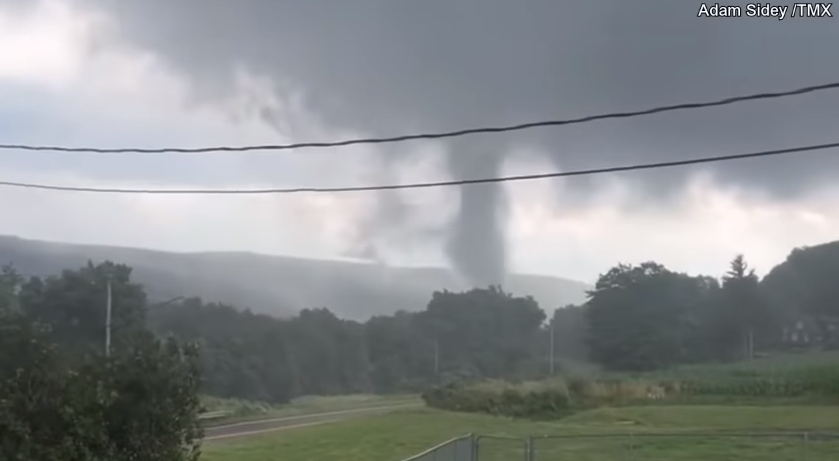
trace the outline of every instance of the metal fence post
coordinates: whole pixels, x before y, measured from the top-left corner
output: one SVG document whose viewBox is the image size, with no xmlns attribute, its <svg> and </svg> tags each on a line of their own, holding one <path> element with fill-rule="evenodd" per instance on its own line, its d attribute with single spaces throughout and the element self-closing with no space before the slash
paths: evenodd
<svg viewBox="0 0 839 461">
<path fill-rule="evenodd" d="M 801 460 L 803 461 L 807 459 L 808 450 L 809 432 L 804 432 L 802 437 L 803 439 L 803 444 Z"/>
<path fill-rule="evenodd" d="M 461 461 L 458 457 L 458 452 L 459 444 L 457 441 L 454 445 L 453 454 L 453 461 Z"/>
<path fill-rule="evenodd" d="M 530 437 L 528 437 L 526 442 L 525 457 L 525 461 L 535 461 L 536 457 L 535 454 L 534 443 L 535 443 L 534 439 L 531 435 Z"/>
</svg>

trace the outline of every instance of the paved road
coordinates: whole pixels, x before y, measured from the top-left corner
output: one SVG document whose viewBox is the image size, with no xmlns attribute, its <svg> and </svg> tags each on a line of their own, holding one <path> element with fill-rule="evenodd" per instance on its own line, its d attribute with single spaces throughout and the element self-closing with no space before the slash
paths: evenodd
<svg viewBox="0 0 839 461">
<path fill-rule="evenodd" d="M 395 405 L 372 407 L 320 413 L 284 417 L 237 423 L 205 428 L 205 441 L 211 441 L 222 440 L 280 430 L 306 427 L 370 415 L 387 413 L 402 408 L 416 407 L 421 404 L 403 404 Z"/>
</svg>

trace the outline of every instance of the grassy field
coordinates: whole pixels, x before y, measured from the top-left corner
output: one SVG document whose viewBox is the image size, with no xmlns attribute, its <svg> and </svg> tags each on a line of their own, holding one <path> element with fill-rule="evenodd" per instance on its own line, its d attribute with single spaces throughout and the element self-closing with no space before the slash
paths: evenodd
<svg viewBox="0 0 839 461">
<path fill-rule="evenodd" d="M 403 409 L 390 413 L 209 443 L 205 445 L 203 461 L 304 461 L 399 461 L 459 435 L 471 433 L 483 436 L 479 442 L 480 461 L 525 460 L 525 438 L 534 435 L 534 451 L 538 460 L 611 461 L 620 459 L 674 461 L 736 460 L 741 461 L 824 461 L 836 459 L 839 452 L 839 406 L 825 405 L 839 401 L 839 353 L 784 355 L 740 363 L 685 366 L 662 372 L 634 374 L 593 374 L 586 376 L 558 377 L 552 381 L 512 384 L 487 382 L 468 392 L 450 396 L 439 408 L 471 408 L 477 413 L 459 413 L 427 408 Z M 270 415 L 292 415 L 415 402 L 415 397 L 370 397 L 306 398 L 287 406 L 268 410 Z M 544 408 L 550 422 L 507 418 L 481 413 L 534 415 Z M 766 437 L 736 436 L 731 433 L 768 432 L 792 432 L 794 435 Z M 838 435 L 830 440 L 819 437 L 817 432 L 832 432 Z M 517 411 L 500 412 L 506 405 Z M 802 436 L 806 431 L 812 435 L 805 441 Z"/>
<path fill-rule="evenodd" d="M 375 407 L 407 404 L 414 403 L 421 403 L 418 396 L 410 395 L 380 396 L 379 395 L 358 395 L 301 397 L 286 405 L 272 405 L 265 403 L 231 399 L 221 399 L 209 397 L 205 397 L 202 402 L 208 412 L 222 411 L 229 412 L 230 416 L 214 420 L 207 423 L 208 426 L 260 419 L 313 414 Z"/>
<path fill-rule="evenodd" d="M 839 408 L 820 406 L 746 407 L 726 406 L 647 406 L 641 407 L 605 408 L 583 412 L 556 422 L 533 422 L 477 414 L 453 413 L 423 408 L 402 410 L 387 414 L 305 428 L 287 430 L 205 445 L 202 461 L 310 461 L 399 461 L 457 435 L 469 433 L 515 437 L 535 435 L 636 434 L 632 437 L 544 439 L 536 441 L 537 460 L 572 459 L 576 461 L 611 461 L 619 459 L 686 461 L 694 460 L 787 461 L 802 459 L 824 461 L 835 459 L 839 449 L 839 440 L 829 442 L 812 439 L 806 444 L 795 438 L 779 438 L 689 437 L 676 434 L 692 431 L 839 431 Z M 482 461 L 524 460 L 523 440 L 482 439 L 479 444 Z M 646 438 L 643 434 L 666 433 L 674 435 Z"/>
</svg>

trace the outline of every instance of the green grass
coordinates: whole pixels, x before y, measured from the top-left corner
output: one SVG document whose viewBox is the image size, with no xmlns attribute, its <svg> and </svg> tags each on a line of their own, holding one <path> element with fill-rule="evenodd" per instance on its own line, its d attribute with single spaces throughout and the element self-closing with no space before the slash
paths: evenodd
<svg viewBox="0 0 839 461">
<path fill-rule="evenodd" d="M 286 405 L 271 405 L 266 403 L 232 399 L 222 399 L 210 397 L 203 398 L 202 402 L 208 411 L 230 411 L 230 417 L 214 420 L 206 425 L 211 426 L 260 419 L 304 415 L 385 406 L 421 403 L 420 399 L 413 395 L 402 395 L 384 396 L 355 394 L 357 395 L 329 396 L 310 396 L 298 398 Z"/>
<path fill-rule="evenodd" d="M 839 452 L 839 442 L 810 441 L 806 446 L 794 438 L 774 438 L 770 439 L 705 437 L 695 438 L 677 436 L 646 438 L 639 434 L 664 433 L 677 434 L 691 431 L 839 431 L 839 408 L 822 406 L 745 407 L 727 406 L 648 406 L 641 407 L 605 408 L 580 413 L 559 421 L 537 422 L 463 413 L 453 413 L 423 408 L 413 409 L 305 428 L 292 429 L 205 445 L 202 461 L 398 461 L 460 434 L 471 433 L 512 437 L 526 437 L 531 435 L 636 434 L 632 439 L 626 437 L 594 439 L 590 438 L 545 439 L 536 441 L 537 460 L 572 459 L 576 461 L 611 461 L 620 459 L 684 461 L 725 460 L 752 461 L 786 461 L 805 458 L 809 461 L 833 460 Z M 484 439 L 480 441 L 480 461 L 524 460 L 523 441 Z"/>
</svg>

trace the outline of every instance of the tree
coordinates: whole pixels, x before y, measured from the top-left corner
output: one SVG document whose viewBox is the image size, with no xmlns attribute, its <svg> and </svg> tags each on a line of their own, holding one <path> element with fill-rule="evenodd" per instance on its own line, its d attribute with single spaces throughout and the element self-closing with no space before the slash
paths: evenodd
<svg viewBox="0 0 839 461">
<path fill-rule="evenodd" d="M 106 324 L 107 284 L 110 279 L 112 298 L 112 338 L 114 350 L 121 347 L 122 339 L 130 336 L 131 332 L 145 328 L 146 296 L 141 286 L 130 282 L 131 268 L 107 262 L 97 265 L 89 262 L 86 266 L 77 270 L 65 270 L 59 277 L 33 278 L 22 284 L 19 295 L 21 309 L 29 319 L 50 325 L 54 341 L 59 342 L 70 355 L 85 352 L 104 351 Z"/>
<path fill-rule="evenodd" d="M 297 373 L 296 381 L 298 393 L 305 389 L 310 389 L 316 394 L 334 394 L 344 392 L 360 392 L 369 389 L 368 358 L 363 327 L 357 323 L 340 319 L 326 308 L 303 310 L 300 315 L 289 322 L 287 332 L 289 340 L 289 356 Z"/>
<path fill-rule="evenodd" d="M 401 311 L 391 316 L 376 316 L 367 321 L 365 325 L 366 342 L 370 365 L 371 383 L 376 392 L 391 392 L 395 390 L 410 390 L 419 391 L 434 373 L 434 361 L 435 355 L 434 340 L 422 335 L 417 327 L 415 314 Z"/>
<path fill-rule="evenodd" d="M 730 268 L 723 277 L 721 310 L 714 325 L 718 331 L 718 344 L 737 357 L 750 359 L 754 356 L 755 336 L 758 335 L 764 338 L 772 334 L 772 323 L 771 313 L 766 304 L 760 291 L 759 281 L 753 269 L 749 267 L 743 255 L 738 255 L 730 262 Z"/>
<path fill-rule="evenodd" d="M 82 385 L 86 375 L 72 374 L 58 358 L 55 348 L 46 341 L 45 331 L 30 323 L 19 314 L 0 316 L 0 459 L 15 461 L 48 461 L 58 459 L 73 461 L 105 461 L 109 454 L 109 446 L 102 430 L 101 414 L 97 410 L 98 386 Z"/>
<path fill-rule="evenodd" d="M 131 459 L 139 461 L 193 461 L 198 460 L 200 444 L 203 434 L 198 417 L 201 407 L 198 393 L 200 386 L 200 365 L 197 346 L 191 345 L 180 346 L 174 339 L 158 340 L 148 333 L 139 333 L 126 343 L 126 350 L 112 358 L 98 359 L 88 364 L 83 370 L 105 392 L 100 401 L 104 424 L 104 430 L 114 455 L 111 459 Z"/>
<path fill-rule="evenodd" d="M 537 357 L 545 357 L 539 341 L 541 326 L 545 319 L 545 313 L 531 297 L 515 297 L 496 286 L 485 289 L 475 289 L 463 293 L 435 292 L 426 310 L 418 315 L 418 326 L 424 337 L 429 338 L 436 343 L 440 371 L 460 371 L 472 376 L 493 378 L 520 375 L 529 367 L 527 363 Z"/>
<path fill-rule="evenodd" d="M 0 315 L 0 449 L 0 459 L 15 461 L 51 461 L 57 459 L 73 461 L 105 461 L 115 459 L 131 459 L 139 461 L 193 461 L 197 459 L 201 430 L 198 419 L 200 407 L 197 390 L 200 378 L 194 348 L 179 346 L 172 341 L 163 343 L 146 334 L 133 338 L 121 355 L 109 358 L 98 355 L 68 362 L 49 340 L 49 332 L 18 314 Z"/>
<path fill-rule="evenodd" d="M 285 403 L 291 399 L 294 385 L 293 368 L 289 354 L 287 321 L 264 315 L 255 315 L 248 311 L 240 311 L 231 306 L 214 303 L 204 303 L 200 298 L 189 298 L 177 305 L 160 306 L 150 309 L 149 322 L 155 331 L 163 335 L 172 335 L 180 339 L 200 344 L 200 356 L 203 372 L 202 391 L 215 396 L 240 398 Z"/>
<path fill-rule="evenodd" d="M 665 367 L 690 360 L 693 354 L 689 348 L 695 331 L 697 308 L 703 304 L 701 297 L 704 280 L 669 271 L 662 265 L 652 262 L 647 262 L 636 266 L 621 264 L 600 276 L 587 304 L 588 341 L 592 359 L 607 368 L 617 370 L 648 370 Z"/>
<path fill-rule="evenodd" d="M 818 330 L 811 332 L 815 344 L 820 336 L 822 345 L 836 347 L 839 343 L 839 305 L 836 301 L 839 297 L 839 286 L 836 282 L 835 274 L 839 264 L 839 241 L 805 248 L 796 248 L 790 253 L 785 261 L 771 270 L 761 283 L 761 289 L 773 315 L 777 320 L 791 326 L 799 322 L 812 320 Z"/>
<path fill-rule="evenodd" d="M 555 309 L 547 329 L 547 335 L 553 334 L 554 355 L 556 359 L 565 359 L 576 362 L 585 362 L 589 360 L 589 353 L 587 341 L 587 333 L 588 327 L 586 313 L 586 306 L 578 306 L 571 305 Z M 549 337 L 547 343 L 551 343 Z"/>
<path fill-rule="evenodd" d="M 16 312 L 20 309 L 18 293 L 23 279 L 11 265 L 4 265 L 0 271 L 0 313 Z"/>
</svg>

